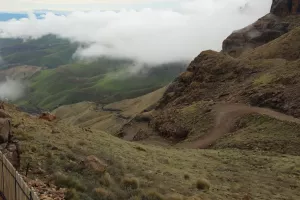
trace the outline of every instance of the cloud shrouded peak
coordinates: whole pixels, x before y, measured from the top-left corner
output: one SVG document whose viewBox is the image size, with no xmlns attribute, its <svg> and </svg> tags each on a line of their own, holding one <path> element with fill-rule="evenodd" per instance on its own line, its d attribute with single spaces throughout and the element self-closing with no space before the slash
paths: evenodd
<svg viewBox="0 0 300 200">
<path fill-rule="evenodd" d="M 36 19 L 32 14 L 28 19 L 14 20 L 6 22 L 0 22 L 0 37 L 27 38 L 38 38 L 47 34 L 54 34 L 72 41 L 90 44 L 86 47 L 78 49 L 75 56 L 85 58 L 91 58 L 101 56 L 106 56 L 126 58 L 130 58 L 142 62 L 150 63 L 154 64 L 185 60 L 190 60 L 203 50 L 209 49 L 220 50 L 222 42 L 233 30 L 239 29 L 253 22 L 262 16 L 269 12 L 272 1 L 268 0 L 189 0 L 182 1 L 176 9 L 159 9 L 121 10 L 117 12 L 109 11 L 72 12 L 66 15 L 56 15 L 52 13 L 45 14 L 41 19 Z"/>
</svg>

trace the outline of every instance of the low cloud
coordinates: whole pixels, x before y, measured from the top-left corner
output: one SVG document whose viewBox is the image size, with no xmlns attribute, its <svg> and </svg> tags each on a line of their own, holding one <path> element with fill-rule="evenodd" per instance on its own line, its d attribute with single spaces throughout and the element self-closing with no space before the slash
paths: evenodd
<svg viewBox="0 0 300 200">
<path fill-rule="evenodd" d="M 17 100 L 23 96 L 24 94 L 25 89 L 24 85 L 21 81 L 15 80 L 9 79 L 11 78 L 6 78 L 6 81 L 2 82 L 0 82 L 0 99 L 2 100 L 6 100 L 13 101 Z"/>
<path fill-rule="evenodd" d="M 0 22 L 0 37 L 27 38 L 38 38 L 47 34 L 55 34 L 62 38 L 66 38 L 75 42 L 80 42 L 88 45 L 83 48 L 79 48 L 74 56 L 81 58 L 95 58 L 101 56 L 107 56 L 117 58 L 128 58 L 133 59 L 140 63 L 145 63 L 158 64 L 192 59 L 202 51 L 207 49 L 220 50 L 223 40 L 234 30 L 239 29 L 253 22 L 269 12 L 272 0 L 182 0 L 180 6 L 175 9 L 166 10 L 158 9 L 145 9 L 137 11 L 133 10 L 122 10 L 117 12 L 109 11 L 73 12 L 67 15 L 62 16 L 58 16 L 52 13 L 47 13 L 40 20 L 31 14 L 28 19 L 14 20 L 6 22 Z"/>
</svg>

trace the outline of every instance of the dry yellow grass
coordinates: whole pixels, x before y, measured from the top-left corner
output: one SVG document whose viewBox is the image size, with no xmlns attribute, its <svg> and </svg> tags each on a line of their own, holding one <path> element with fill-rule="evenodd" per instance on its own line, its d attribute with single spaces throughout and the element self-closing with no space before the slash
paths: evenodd
<svg viewBox="0 0 300 200">
<path fill-rule="evenodd" d="M 134 99 L 130 99 L 106 105 L 102 111 L 101 106 L 97 106 L 95 103 L 89 102 L 83 102 L 75 104 L 62 106 L 54 110 L 53 112 L 60 120 L 66 124 L 72 125 L 76 125 L 82 127 L 90 127 L 94 129 L 102 130 L 111 133 L 115 133 L 122 128 L 122 126 L 135 116 L 144 110 L 153 105 L 161 98 L 163 94 L 167 87 L 163 87 L 163 88 L 143 96 Z M 121 110 L 120 112 L 106 111 L 110 109 L 117 110 Z"/>
<path fill-rule="evenodd" d="M 5 78 L 7 76 L 14 79 L 24 79 L 30 77 L 42 69 L 42 67 L 34 66 L 22 65 L 24 66 L 18 66 L 3 70 L 0 70 L 0 80 Z"/>
<path fill-rule="evenodd" d="M 112 193 L 116 199 L 128 199 L 148 194 L 149 189 L 156 189 L 165 199 L 168 194 L 177 193 L 188 199 L 194 196 L 205 199 L 218 199 L 223 200 L 239 198 L 247 195 L 254 199 L 266 200 L 271 198 L 277 200 L 286 198 L 297 199 L 300 195 L 299 184 L 300 175 L 299 171 L 300 161 L 299 156 L 284 155 L 272 152 L 259 152 L 247 150 L 230 149 L 214 150 L 197 150 L 155 146 L 139 144 L 143 151 L 138 150 L 135 143 L 127 142 L 97 130 L 86 131 L 74 126 L 67 125 L 62 122 L 46 122 L 16 111 L 14 107 L 6 105 L 7 110 L 13 117 L 13 124 L 24 123 L 20 128 L 14 128 L 15 136 L 20 139 L 23 154 L 21 156 L 22 171 L 26 168 L 28 161 L 31 166 L 29 175 L 33 177 L 39 177 L 43 179 L 48 179 L 47 175 L 57 172 L 62 172 L 67 177 L 71 177 L 76 182 L 66 183 L 71 187 L 79 188 L 72 183 L 79 183 L 84 186 L 84 191 L 76 191 L 82 200 L 96 188 L 103 188 Z M 79 163 L 88 155 L 94 155 L 106 161 L 109 165 L 107 171 L 110 175 L 109 184 L 105 183 L 108 178 L 83 167 Z M 127 174 L 131 174 L 139 180 L 139 190 L 125 190 L 122 186 L 122 180 Z M 195 186 L 196 181 L 206 176 L 212 187 L 206 192 L 199 191 Z M 84 141 L 86 145 L 78 145 L 78 141 Z M 186 180 L 183 174 L 189 174 L 190 178 Z M 37 172 L 38 167 L 42 169 L 45 173 Z M 52 133 L 54 128 L 60 133 Z M 280 187 L 280 193 L 277 192 Z"/>
</svg>

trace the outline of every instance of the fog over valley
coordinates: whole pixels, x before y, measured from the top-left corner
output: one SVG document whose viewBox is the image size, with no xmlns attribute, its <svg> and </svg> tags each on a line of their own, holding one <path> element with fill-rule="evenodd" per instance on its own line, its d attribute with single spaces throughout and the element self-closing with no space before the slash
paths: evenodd
<svg viewBox="0 0 300 200">
<path fill-rule="evenodd" d="M 77 50 L 74 56 L 80 58 L 93 58 L 101 56 L 107 56 L 115 58 L 128 58 L 139 62 L 153 64 L 158 64 L 176 61 L 189 61 L 195 57 L 201 50 L 211 49 L 219 51 L 223 40 L 234 30 L 239 29 L 253 22 L 268 12 L 271 4 L 271 0 L 212 0 L 205 1 L 201 0 L 185 0 L 180 2 L 179 6 L 171 9 L 163 9 L 146 8 L 138 10 L 123 9 L 118 11 L 89 11 L 85 12 L 77 11 L 73 11 L 63 15 L 57 15 L 51 12 L 48 12 L 38 18 L 32 13 L 29 13 L 29 17 L 11 21 L 0 22 L 0 38 L 37 38 L 49 34 L 54 34 L 60 37 L 69 39 L 70 41 L 88 44 Z"/>
</svg>

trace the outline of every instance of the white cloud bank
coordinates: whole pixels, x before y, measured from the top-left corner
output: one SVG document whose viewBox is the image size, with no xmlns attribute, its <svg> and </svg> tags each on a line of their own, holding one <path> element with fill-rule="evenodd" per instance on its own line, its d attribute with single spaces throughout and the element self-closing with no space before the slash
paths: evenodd
<svg viewBox="0 0 300 200">
<path fill-rule="evenodd" d="M 2 82 L 0 82 L 0 99 L 3 100 L 8 99 L 6 100 L 14 101 L 22 97 L 24 93 L 24 84 L 22 84 L 22 82 L 15 80 L 13 80 L 9 78 L 7 78 L 6 81 Z"/>
<path fill-rule="evenodd" d="M 123 57 L 134 59 L 139 62 L 144 62 L 153 64 L 164 63 L 172 61 L 191 60 L 202 51 L 207 49 L 220 50 L 223 40 L 234 30 L 239 29 L 253 22 L 269 12 L 272 0 L 182 0 L 182 2 L 176 10 L 172 9 L 168 10 L 146 9 L 137 11 L 131 10 L 122 10 L 118 12 L 109 11 L 73 12 L 65 16 L 57 16 L 52 13 L 48 13 L 41 19 L 37 19 L 32 15 L 28 19 L 14 20 L 7 22 L 0 22 L 0 37 L 28 38 L 30 37 L 37 38 L 47 34 L 55 34 L 61 37 L 70 39 L 72 41 L 87 43 L 88 47 L 78 49 L 76 56 L 87 58 L 91 58 L 101 56 Z"/>
</svg>

